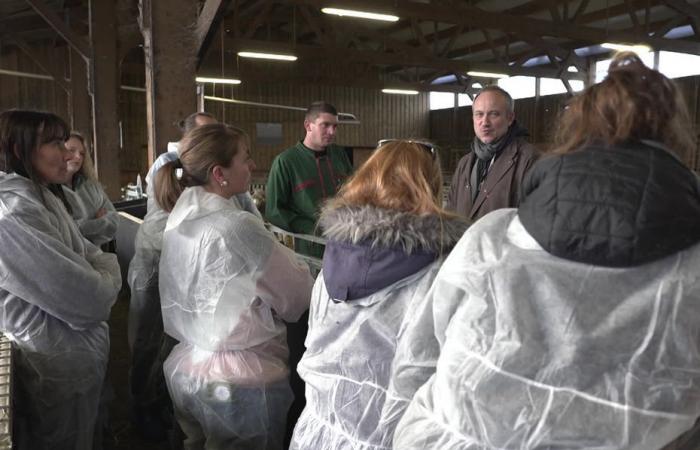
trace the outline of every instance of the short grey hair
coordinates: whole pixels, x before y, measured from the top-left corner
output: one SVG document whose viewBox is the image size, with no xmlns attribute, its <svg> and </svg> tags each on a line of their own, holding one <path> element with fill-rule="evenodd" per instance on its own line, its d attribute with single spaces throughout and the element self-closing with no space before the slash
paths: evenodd
<svg viewBox="0 0 700 450">
<path fill-rule="evenodd" d="M 196 112 L 191 114 L 187 117 L 179 121 L 177 125 L 179 129 L 183 135 L 198 127 L 197 118 L 200 117 L 206 117 L 215 120 L 217 119 L 210 113 L 204 112 Z"/>
<path fill-rule="evenodd" d="M 514 113 L 514 101 L 510 94 L 507 91 L 496 85 L 489 85 L 480 90 L 474 97 L 473 101 L 475 102 L 480 95 L 485 92 L 495 92 L 500 94 L 506 101 L 508 110 L 512 113 Z"/>
</svg>

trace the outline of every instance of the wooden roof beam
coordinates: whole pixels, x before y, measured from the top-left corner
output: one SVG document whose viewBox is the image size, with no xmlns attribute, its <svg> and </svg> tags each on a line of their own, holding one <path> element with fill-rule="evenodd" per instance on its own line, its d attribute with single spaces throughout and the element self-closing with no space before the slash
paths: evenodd
<svg viewBox="0 0 700 450">
<path fill-rule="evenodd" d="M 369 74 L 357 76 L 339 75 L 338 71 L 328 70 L 290 74 L 257 70 L 247 70 L 243 67 L 239 75 L 245 80 L 250 79 L 252 83 L 256 82 L 273 83 L 320 84 L 348 87 L 348 86 L 379 90 L 387 88 L 414 90 L 425 92 L 430 91 L 460 93 L 466 93 L 471 91 L 471 87 L 467 85 L 449 84 L 431 85 L 427 82 L 416 82 L 396 80 L 382 80 Z"/>
<path fill-rule="evenodd" d="M 623 14 L 627 11 L 626 5 L 623 4 L 612 7 L 607 10 L 596 11 L 582 15 L 576 15 L 570 19 L 576 23 L 591 23 L 605 18 L 607 13 L 608 15 L 615 16 Z M 456 49 L 448 53 L 447 56 L 452 58 L 462 56 L 471 52 L 477 52 L 489 49 L 489 46 L 485 43 L 465 47 Z M 503 45 L 506 43 L 506 39 L 497 39 L 493 41 L 497 45 Z M 660 0 L 651 0 L 651 6 L 656 6 L 664 3 Z M 577 42 L 574 47 L 585 45 Z M 653 34 L 655 36 L 662 37 L 663 35 Z M 636 0 L 637 4 L 638 3 L 644 0 Z M 570 48 L 570 45 L 565 46 Z"/>
<path fill-rule="evenodd" d="M 207 51 L 219 27 L 223 15 L 232 0 L 207 0 L 199 14 L 196 26 L 197 51 L 198 67 Z"/>
<path fill-rule="evenodd" d="M 88 41 L 75 33 L 61 20 L 59 16 L 44 3 L 43 0 L 25 0 L 61 37 L 87 61 L 91 58 L 91 49 Z"/>
<path fill-rule="evenodd" d="M 697 32 L 700 31 L 700 7 L 690 4 L 684 0 L 664 0 L 667 6 L 676 11 L 690 18 L 696 37 L 700 37 Z"/>
<path fill-rule="evenodd" d="M 267 18 L 271 10 L 273 5 L 273 1 L 268 1 L 263 7 L 262 9 L 254 18 L 249 24 L 244 34 L 244 38 L 252 38 L 255 32 L 260 27 L 261 27 Z"/>
<path fill-rule="evenodd" d="M 293 45 L 283 42 L 229 38 L 226 44 L 227 50 L 235 51 L 288 52 L 307 59 L 327 59 L 341 58 L 345 61 L 358 61 L 367 62 L 377 65 L 396 65 L 428 68 L 440 70 L 465 72 L 473 70 L 504 73 L 511 75 L 522 75 L 540 77 L 560 77 L 559 71 L 546 68 L 529 68 L 509 66 L 503 64 L 483 63 L 474 63 L 437 57 L 431 57 L 408 53 L 393 53 L 358 50 L 348 48 L 315 46 L 298 44 Z M 568 73 L 564 76 L 574 79 L 583 79 L 583 74 L 575 73 Z"/>
<path fill-rule="evenodd" d="M 655 22 L 649 24 L 650 29 L 657 35 L 668 32 L 668 27 L 673 28 L 687 24 L 689 20 L 684 17 L 680 20 L 674 19 Z M 531 58 L 545 54 L 539 49 L 531 49 L 529 50 L 513 56 L 516 61 L 516 64 L 521 64 Z M 559 45 L 560 49 L 573 51 L 577 47 L 576 43 L 565 43 Z"/>
<path fill-rule="evenodd" d="M 539 36 L 548 36 L 570 39 L 592 44 L 596 44 L 607 41 L 643 43 L 651 46 L 655 49 L 696 54 L 700 54 L 700 43 L 679 39 L 665 39 L 623 30 L 608 30 L 562 22 L 556 23 L 545 20 L 487 11 L 471 6 L 457 6 L 443 7 L 410 1 L 397 3 L 384 0 L 336 0 L 333 6 L 350 9 L 362 9 L 395 14 L 402 18 L 410 18 L 499 30 Z M 324 5 L 323 0 L 287 0 L 292 3 L 309 5 L 320 8 Z"/>
</svg>

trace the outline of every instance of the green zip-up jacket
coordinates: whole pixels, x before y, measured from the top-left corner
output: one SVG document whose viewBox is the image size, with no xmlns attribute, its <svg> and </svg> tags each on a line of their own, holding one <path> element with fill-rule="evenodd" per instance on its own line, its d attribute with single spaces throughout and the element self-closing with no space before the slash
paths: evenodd
<svg viewBox="0 0 700 450">
<path fill-rule="evenodd" d="M 300 141 L 293 147 L 286 150 L 276 157 L 269 172 L 266 190 L 266 220 L 281 228 L 295 233 L 314 234 L 320 204 L 326 199 L 334 196 L 342 183 L 353 171 L 352 166 L 343 148 L 333 145 L 328 146 L 324 156 L 318 156 L 318 153 L 308 148 Z M 311 252 L 316 256 L 323 254 L 319 250 Z"/>
</svg>

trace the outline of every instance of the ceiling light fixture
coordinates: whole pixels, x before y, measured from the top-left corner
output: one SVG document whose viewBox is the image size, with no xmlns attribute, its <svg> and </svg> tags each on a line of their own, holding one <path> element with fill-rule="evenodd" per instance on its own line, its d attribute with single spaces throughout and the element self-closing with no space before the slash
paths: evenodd
<svg viewBox="0 0 700 450">
<path fill-rule="evenodd" d="M 243 51 L 238 52 L 238 56 L 249 58 L 264 59 L 283 61 L 296 61 L 297 57 L 293 55 L 281 54 L 276 54 L 256 52 Z"/>
<path fill-rule="evenodd" d="M 499 73 L 481 72 L 479 71 L 468 71 L 467 74 L 468 75 L 476 77 L 491 78 L 508 78 L 509 76 L 510 75 Z"/>
<path fill-rule="evenodd" d="M 382 89 L 382 92 L 388 94 L 396 94 L 411 95 L 415 95 L 419 94 L 419 91 L 415 90 L 396 89 L 392 89 L 388 88 L 386 89 Z"/>
<path fill-rule="evenodd" d="M 630 51 L 639 54 L 647 53 L 651 51 L 651 47 L 644 45 L 634 45 L 615 43 L 606 43 L 601 44 L 601 47 L 617 51 Z"/>
<path fill-rule="evenodd" d="M 384 21 L 391 22 L 395 22 L 399 20 L 399 16 L 392 15 L 368 12 L 335 8 L 322 8 L 321 11 L 326 14 L 337 15 L 343 17 L 350 17 L 367 19 L 372 20 Z"/>
<path fill-rule="evenodd" d="M 225 84 L 236 85 L 241 84 L 241 80 L 237 79 L 218 78 L 204 77 L 196 77 L 196 82 L 201 83 L 206 83 Z"/>
</svg>

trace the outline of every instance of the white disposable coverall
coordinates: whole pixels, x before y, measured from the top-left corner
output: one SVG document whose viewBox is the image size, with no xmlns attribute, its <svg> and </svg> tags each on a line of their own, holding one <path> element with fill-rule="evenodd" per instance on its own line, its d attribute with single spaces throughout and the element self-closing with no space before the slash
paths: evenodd
<svg viewBox="0 0 700 450">
<path fill-rule="evenodd" d="M 429 296 L 433 305 L 436 336 L 442 348 L 435 375 L 418 391 L 399 424 L 394 437 L 394 449 L 658 449 L 691 427 L 700 413 L 700 271 L 700 245 L 650 263 L 622 269 L 588 265 L 556 257 L 544 251 L 521 224 L 515 209 L 494 211 L 475 223 L 465 234 L 440 269 Z"/>
<path fill-rule="evenodd" d="M 425 299 L 444 257 L 456 243 L 468 224 L 460 219 L 442 218 L 436 215 L 417 215 L 365 205 L 325 208 L 319 222 L 329 240 L 324 252 L 324 267 L 314 286 L 309 315 L 309 330 L 305 342 L 306 350 L 298 366 L 298 372 L 306 384 L 306 406 L 295 427 L 290 449 L 341 450 L 375 450 L 390 448 L 395 427 L 416 391 L 434 372 L 440 346 L 431 338 L 432 310 Z M 418 329 L 423 335 L 412 335 Z"/>
<path fill-rule="evenodd" d="M 72 189 L 64 185 L 63 190 L 72 210 L 72 216 L 76 221 L 82 234 L 95 245 L 99 246 L 111 241 L 115 238 L 119 221 L 118 214 L 99 183 L 90 179 L 82 178 Z M 102 216 L 96 219 L 96 212 L 101 209 L 108 211 Z"/>
<path fill-rule="evenodd" d="M 286 331 L 281 319 L 295 322 L 307 308 L 313 281 L 305 264 L 299 261 L 291 250 L 278 243 L 259 217 L 240 209 L 237 202 L 208 192 L 203 187 L 189 187 L 183 192 L 169 217 L 164 235 L 159 279 L 164 331 L 179 341 L 164 364 L 166 379 L 178 420 L 188 437 L 185 443 L 187 448 L 201 448 L 206 440 L 206 448 L 281 448 L 286 414 L 291 400 L 288 378 Z"/>
<path fill-rule="evenodd" d="M 159 351 L 167 347 L 161 348 L 163 327 L 158 281 L 163 234 L 169 213 L 161 208 L 155 198 L 155 180 L 157 172 L 166 164 L 177 159 L 178 143 L 169 143 L 167 152 L 160 155 L 154 163 L 146 176 L 148 197 L 147 214 L 136 235 L 134 256 L 129 264 L 128 281 L 131 291 L 128 322 L 128 342 L 132 355 L 131 384 L 134 406 L 136 410 L 158 401 L 157 388 L 158 379 L 152 371 L 155 364 L 162 365 L 159 359 Z M 232 199 L 240 208 L 262 218 L 249 193 L 245 192 L 237 195 Z"/>
<path fill-rule="evenodd" d="M 0 254 L 0 327 L 18 349 L 15 367 L 18 399 L 15 420 L 26 416 L 26 423 L 15 428 L 21 430 L 14 438 L 18 448 L 43 449 L 91 449 L 98 405 L 109 354 L 109 333 L 106 321 L 122 283 L 116 255 L 103 253 L 83 237 L 62 203 L 48 190 L 19 175 L 0 173 L 0 240 L 2 247 Z M 39 188 L 43 194 L 44 202 L 39 195 Z"/>
</svg>

